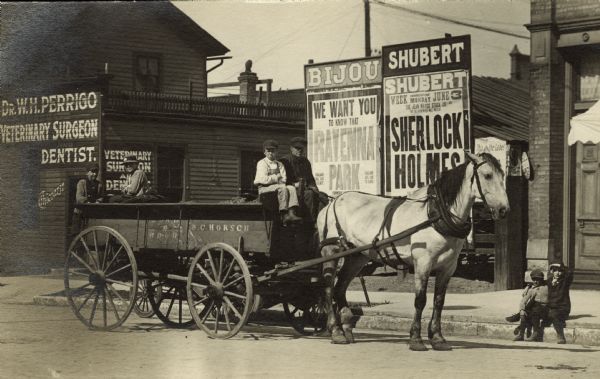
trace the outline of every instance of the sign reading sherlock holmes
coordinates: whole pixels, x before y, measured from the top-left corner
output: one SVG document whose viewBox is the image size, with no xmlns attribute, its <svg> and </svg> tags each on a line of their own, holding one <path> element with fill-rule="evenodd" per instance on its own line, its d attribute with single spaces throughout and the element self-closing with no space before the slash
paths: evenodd
<svg viewBox="0 0 600 379">
<path fill-rule="evenodd" d="M 470 149 L 470 35 L 382 47 L 383 48 L 384 126 L 385 195 L 402 196 L 416 189 L 432 183 L 445 171 L 450 170 L 463 162 L 464 158 L 463 150 Z"/>
<path fill-rule="evenodd" d="M 4 98 L 0 100 L 0 144 L 35 145 L 39 150 L 39 163 L 43 167 L 72 166 L 81 164 L 86 165 L 97 160 L 97 151 L 98 131 L 100 119 L 100 94 L 96 92 L 74 92 L 39 96 Z"/>
<path fill-rule="evenodd" d="M 314 175 L 320 190 L 334 196 L 346 191 L 353 190 L 376 194 L 380 194 L 379 155 L 379 133 L 381 101 L 381 62 L 379 58 L 367 58 L 358 60 L 324 63 L 305 66 L 305 85 L 307 97 L 308 157 L 312 164 Z"/>
</svg>

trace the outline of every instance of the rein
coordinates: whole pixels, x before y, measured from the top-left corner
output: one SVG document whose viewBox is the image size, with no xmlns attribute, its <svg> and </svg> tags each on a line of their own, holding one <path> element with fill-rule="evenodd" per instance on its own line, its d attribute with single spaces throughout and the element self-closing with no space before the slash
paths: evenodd
<svg viewBox="0 0 600 379">
<path fill-rule="evenodd" d="M 476 180 L 478 191 L 483 202 L 485 207 L 489 210 L 490 210 L 490 208 L 486 200 L 485 195 L 482 190 L 480 181 L 477 169 L 488 162 L 482 161 L 478 163 L 473 162 L 474 165 L 473 174 L 471 178 L 471 186 L 473 183 L 474 179 Z"/>
</svg>

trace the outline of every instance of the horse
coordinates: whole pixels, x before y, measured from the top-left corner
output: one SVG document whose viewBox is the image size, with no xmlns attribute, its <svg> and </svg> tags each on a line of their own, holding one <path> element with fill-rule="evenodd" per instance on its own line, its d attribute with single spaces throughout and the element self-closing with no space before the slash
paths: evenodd
<svg viewBox="0 0 600 379">
<path fill-rule="evenodd" d="M 351 281 L 371 259 L 394 258 L 414 268 L 415 298 L 414 304 L 415 312 L 410 332 L 409 349 L 417 351 L 428 350 L 421 337 L 421 316 L 426 303 L 426 291 L 430 273 L 436 274 L 433 313 L 428 328 L 428 338 L 434 350 L 452 350 L 451 346 L 442 335 L 441 318 L 448 283 L 456 268 L 459 254 L 471 226 L 469 216 L 476 198 L 482 200 L 495 220 L 504 218 L 509 210 L 508 198 L 504 186 L 504 173 L 497 159 L 486 153 L 476 155 L 465 151 L 465 162 L 450 170 L 443 172 L 433 184 L 418 189 L 404 198 L 392 198 L 357 192 L 346 192 L 340 195 L 319 213 L 317 220 L 321 255 L 327 257 L 343 249 L 361 246 L 371 246 L 364 251 L 344 257 L 343 263 L 338 272 L 338 260 L 332 260 L 323 264 L 325 311 L 327 315 L 327 327 L 331 335 L 332 343 L 353 343 L 352 320 L 353 316 L 346 299 L 346 291 Z M 426 226 L 413 234 L 390 244 L 376 248 L 375 242 L 382 238 L 387 238 L 424 222 Z M 427 220 L 437 220 L 432 224 L 427 225 Z"/>
</svg>

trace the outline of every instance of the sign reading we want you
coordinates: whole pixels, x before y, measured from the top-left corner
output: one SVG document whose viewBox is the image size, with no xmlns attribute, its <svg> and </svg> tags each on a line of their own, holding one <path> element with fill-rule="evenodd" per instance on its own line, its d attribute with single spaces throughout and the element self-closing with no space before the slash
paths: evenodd
<svg viewBox="0 0 600 379">
<path fill-rule="evenodd" d="M 314 176 L 320 189 L 333 196 L 352 190 L 380 194 L 380 161 L 379 156 L 381 93 L 381 62 L 379 58 L 366 58 L 356 60 L 325 63 L 305 66 L 305 85 L 307 96 L 308 155 L 312 164 Z"/>
<path fill-rule="evenodd" d="M 383 47 L 384 132 L 385 195 L 402 196 L 416 189 L 432 183 L 445 171 L 452 169 L 464 161 L 464 149 L 471 149 L 470 114 L 470 78 L 471 74 L 470 35 L 440 39 Z"/>
</svg>

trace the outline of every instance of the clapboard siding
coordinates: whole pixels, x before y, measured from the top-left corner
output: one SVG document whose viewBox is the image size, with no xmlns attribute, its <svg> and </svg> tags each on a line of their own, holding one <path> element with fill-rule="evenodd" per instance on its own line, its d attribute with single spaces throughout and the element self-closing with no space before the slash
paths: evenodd
<svg viewBox="0 0 600 379">
<path fill-rule="evenodd" d="M 176 32 L 156 19 L 148 18 L 142 22 L 135 24 L 122 25 L 108 32 L 109 37 L 101 40 L 98 51 L 103 53 L 96 58 L 98 67 L 104 67 L 104 63 L 108 63 L 108 72 L 114 76 L 111 80 L 110 85 L 112 89 L 134 90 L 134 54 L 155 54 L 161 57 L 160 75 L 161 79 L 161 92 L 183 95 L 188 95 L 190 79 L 193 83 L 194 95 L 204 97 L 206 93 L 206 55 L 200 42 L 195 46 L 191 46 L 179 37 Z"/>
<path fill-rule="evenodd" d="M 140 119 L 136 120 L 124 120 L 108 115 L 105 119 L 107 144 L 114 143 L 149 144 L 155 146 L 168 144 L 185 147 L 187 154 L 187 179 L 189 200 L 202 201 L 220 201 L 230 199 L 240 195 L 240 151 L 262 151 L 262 144 L 265 139 L 272 138 L 281 142 L 280 153 L 285 154 L 289 147 L 286 143 L 291 137 L 305 134 L 301 125 L 294 130 L 278 130 L 274 128 L 268 131 L 257 131 L 257 125 L 251 124 L 245 127 L 231 125 L 224 121 L 208 121 L 204 120 L 190 121 Z"/>
</svg>

